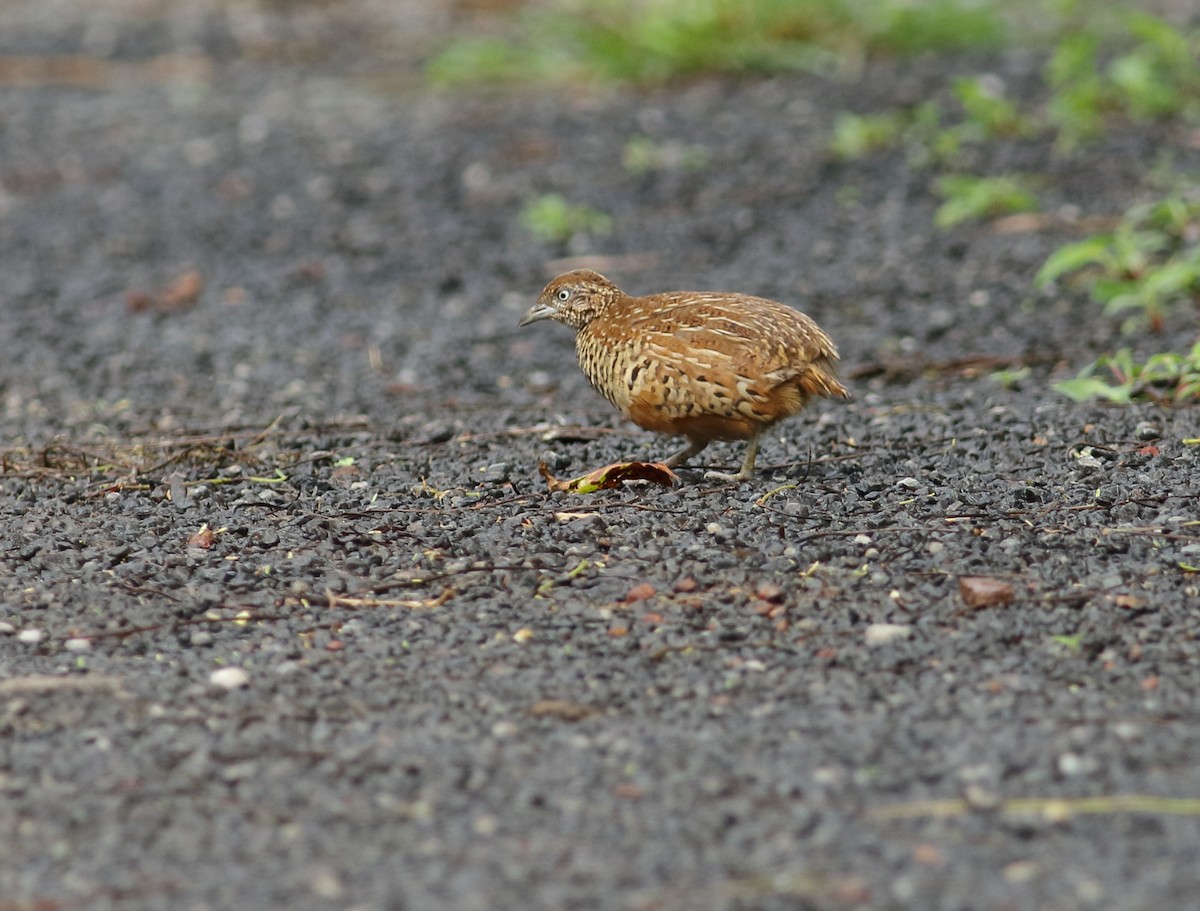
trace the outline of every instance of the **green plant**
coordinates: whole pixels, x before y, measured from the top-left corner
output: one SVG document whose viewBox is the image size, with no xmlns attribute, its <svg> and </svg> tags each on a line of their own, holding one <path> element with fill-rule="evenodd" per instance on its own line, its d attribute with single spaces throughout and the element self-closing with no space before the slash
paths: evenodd
<svg viewBox="0 0 1200 911">
<path fill-rule="evenodd" d="M 869 53 L 917 53 L 938 49 L 995 47 L 1003 42 L 1007 31 L 995 5 L 958 0 L 927 0 L 916 4 L 902 0 L 554 0 L 517 16 L 513 31 L 519 38 L 464 37 L 454 41 L 428 65 L 430 79 L 441 84 L 547 79 L 562 81 L 593 79 L 648 83 L 699 73 L 773 72 L 795 70 L 829 73 L 855 66 Z"/>
<path fill-rule="evenodd" d="M 635 136 L 627 141 L 622 152 L 622 162 L 627 172 L 636 175 L 657 171 L 678 170 L 699 170 L 707 164 L 708 154 L 704 148 L 671 141 L 659 142 L 645 136 Z"/>
<path fill-rule="evenodd" d="M 1136 117 L 1155 118 L 1187 113 L 1194 115 L 1200 98 L 1200 67 L 1197 60 L 1197 52 L 1200 48 L 1200 33 L 1189 35 L 1162 20 L 1144 12 L 1129 12 L 1128 27 L 1138 41 L 1130 51 L 1116 57 L 1107 67 L 1107 76 L 1120 103 Z"/>
<path fill-rule="evenodd" d="M 958 127 L 963 139 L 977 140 L 992 138 L 1009 138 L 1027 135 L 1032 132 L 1032 123 L 1020 113 L 1016 105 L 1003 96 L 1003 85 L 999 80 L 988 77 L 963 77 L 954 82 L 954 94 L 965 112 L 965 121 Z"/>
<path fill-rule="evenodd" d="M 569 203 L 561 194 L 551 193 L 538 196 L 527 201 L 522 208 L 519 217 L 521 224 L 541 241 L 552 243 L 563 242 L 580 233 L 607 235 L 611 230 L 611 218 L 606 214 L 586 205 Z"/>
<path fill-rule="evenodd" d="M 834 123 L 830 149 L 834 154 L 843 159 L 858 159 L 878 151 L 895 146 L 899 143 L 906 125 L 906 118 L 899 112 L 886 112 L 879 114 L 858 115 L 849 113 L 839 113 Z"/>
<path fill-rule="evenodd" d="M 999 369 L 990 373 L 990 378 L 994 381 L 1009 389 L 1017 389 L 1032 373 L 1032 369 L 1027 366 L 1018 366 Z"/>
<path fill-rule="evenodd" d="M 959 0 L 928 0 L 922 3 L 900 2 L 874 2 L 864 0 L 849 4 L 866 22 L 876 21 L 875 27 L 869 32 L 868 48 L 911 54 L 935 50 L 982 49 L 996 47 L 1006 42 L 1008 30 L 1000 14 L 1001 4 L 964 3 Z"/>
<path fill-rule="evenodd" d="M 910 108 L 869 115 L 841 114 L 835 119 L 830 150 L 842 159 L 856 159 L 885 149 L 904 146 L 910 166 L 917 168 L 949 164 L 957 159 L 963 145 L 995 138 L 1012 138 L 1031 134 L 1034 128 L 1032 122 L 1020 113 L 1015 104 L 1004 97 L 1000 81 L 987 77 L 965 77 L 955 81 L 954 92 L 964 117 L 957 123 L 943 127 L 944 113 L 937 103 L 930 101 Z"/>
<path fill-rule="evenodd" d="M 1106 66 L 1099 65 L 1105 45 L 1097 29 L 1084 29 L 1065 36 L 1059 41 L 1045 69 L 1046 79 L 1053 92 L 1047 106 L 1048 119 L 1059 129 L 1059 146 L 1069 148 L 1102 132 L 1107 115 L 1123 114 L 1140 120 L 1178 116 L 1194 119 L 1200 116 L 1200 65 L 1196 62 L 1200 47 L 1200 32 L 1187 33 L 1148 13 L 1136 11 L 1120 15 L 1118 35 L 1134 38 L 1132 46 L 1112 55 Z"/>
<path fill-rule="evenodd" d="M 1115 229 L 1062 247 L 1049 257 L 1035 277 L 1035 284 L 1042 289 L 1068 273 L 1080 273 L 1093 299 L 1102 304 L 1107 315 L 1133 310 L 1155 330 L 1161 328 L 1166 309 L 1171 305 L 1200 297 L 1200 187 L 1190 187 L 1173 193 L 1160 200 L 1132 208 L 1122 218 Z"/>
<path fill-rule="evenodd" d="M 505 40 L 492 37 L 465 36 L 457 39 L 427 64 L 426 73 L 431 82 L 437 85 L 453 85 L 463 83 L 507 83 L 545 78 L 555 72 L 553 56 L 533 48 L 523 48 Z"/>
<path fill-rule="evenodd" d="M 1159 401 L 1180 403 L 1189 400 L 1200 400 L 1200 340 L 1186 354 L 1160 353 L 1151 355 L 1143 361 L 1136 360 L 1130 349 L 1124 348 L 1111 355 L 1105 355 L 1083 369 L 1077 377 L 1056 383 L 1055 389 L 1076 401 L 1099 398 L 1118 403 L 1127 403 L 1137 398 L 1149 398 Z"/>
<path fill-rule="evenodd" d="M 839 158 L 850 160 L 857 159 L 891 148 L 903 148 L 909 165 L 918 169 L 953 160 L 961 145 L 960 137 L 954 129 L 941 128 L 942 111 L 935 102 L 929 101 L 908 108 L 877 114 L 860 115 L 843 113 L 836 118 L 829 147 L 831 152 Z"/>
<path fill-rule="evenodd" d="M 1052 93 L 1047 104 L 1047 116 L 1059 128 L 1059 145 L 1068 148 L 1099 134 L 1103 127 L 1103 112 L 1107 105 L 1105 85 L 1097 66 L 1099 39 L 1094 33 L 1082 32 L 1066 36 L 1058 42 L 1045 68 L 1045 77 Z"/>
<path fill-rule="evenodd" d="M 1035 210 L 1038 206 L 1037 196 L 1026 184 L 1025 179 L 1014 175 L 983 177 L 971 175 L 945 175 L 938 179 L 936 187 L 945 200 L 935 213 L 934 220 L 936 225 L 941 228 L 949 227 L 966 220 L 983 218 L 1012 213 Z"/>
</svg>

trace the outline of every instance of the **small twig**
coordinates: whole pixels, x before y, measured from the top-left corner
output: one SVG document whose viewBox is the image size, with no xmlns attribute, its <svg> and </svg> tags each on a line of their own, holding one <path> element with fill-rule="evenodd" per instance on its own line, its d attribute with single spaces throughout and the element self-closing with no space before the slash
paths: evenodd
<svg viewBox="0 0 1200 911">
<path fill-rule="evenodd" d="M 108 675 L 77 675 L 57 676 L 45 674 L 36 674 L 28 676 L 0 680 L 0 696 L 9 696 L 29 693 L 68 690 L 116 689 L 121 687 L 122 678 Z"/>
<path fill-rule="evenodd" d="M 862 535 L 869 536 L 880 533 L 915 532 L 926 531 L 923 527 L 911 526 L 883 526 L 876 528 L 865 528 L 842 530 L 829 530 L 813 533 L 798 539 L 792 543 L 799 544 L 807 543 L 812 540 L 825 537 L 844 537 Z"/>
<path fill-rule="evenodd" d="M 489 564 L 463 568 L 459 570 L 391 581 L 374 586 L 366 593 L 351 597 L 359 597 L 372 596 L 403 587 L 418 586 L 454 578 L 470 573 L 482 572 L 486 573 L 504 571 L 527 571 L 542 572 L 546 571 L 561 572 L 558 568 L 514 565 Z"/>
<path fill-rule="evenodd" d="M 1167 532 L 1155 527 L 1103 527 L 1100 534 L 1106 536 L 1116 534 L 1136 536 L 1143 536 L 1158 537 L 1166 540 L 1195 542 L 1200 540 L 1200 535 L 1190 535 Z M 1182 523 L 1184 528 L 1200 524 L 1200 522 L 1190 521 Z"/>
<path fill-rule="evenodd" d="M 423 609 L 434 609 L 447 602 L 454 594 L 454 588 L 446 587 L 438 597 L 423 599 L 380 599 L 372 597 L 354 596 L 344 596 L 328 591 L 324 592 L 328 608 L 349 608 L 353 609 L 386 607 L 403 608 L 414 610 Z M 311 603 L 312 599 L 306 599 Z"/>
<path fill-rule="evenodd" d="M 1163 815 L 1200 816 L 1200 798 L 1174 798 L 1155 795 L 1121 794 L 1108 796 L 1049 798 L 1017 798 L 1001 801 L 993 810 L 1008 815 L 1038 815 L 1054 820 L 1064 820 L 1073 815 L 1085 814 L 1102 815 L 1121 813 Z M 952 818 L 966 815 L 977 809 L 965 799 L 933 799 L 889 804 L 868 810 L 868 815 L 878 820 L 900 820 L 926 818 Z"/>
</svg>

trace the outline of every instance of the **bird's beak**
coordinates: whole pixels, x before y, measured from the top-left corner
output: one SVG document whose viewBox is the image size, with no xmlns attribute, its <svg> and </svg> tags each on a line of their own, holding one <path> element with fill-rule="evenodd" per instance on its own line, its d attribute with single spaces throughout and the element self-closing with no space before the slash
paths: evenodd
<svg viewBox="0 0 1200 911">
<path fill-rule="evenodd" d="M 556 315 L 557 309 L 552 305 L 540 302 L 533 305 L 525 314 L 518 323 L 518 328 L 540 320 L 551 318 Z"/>
</svg>

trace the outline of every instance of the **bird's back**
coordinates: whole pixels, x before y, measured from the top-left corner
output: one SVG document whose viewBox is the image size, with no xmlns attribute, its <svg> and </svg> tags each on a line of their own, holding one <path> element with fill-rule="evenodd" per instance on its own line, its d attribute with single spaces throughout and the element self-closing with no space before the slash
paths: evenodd
<svg viewBox="0 0 1200 911">
<path fill-rule="evenodd" d="M 741 294 L 703 292 L 672 292 L 637 298 L 624 296 L 577 332 L 577 349 L 581 366 L 593 385 L 627 416 L 646 429 L 698 439 L 749 439 L 766 427 L 797 412 L 815 395 L 845 397 L 846 391 L 837 380 L 834 365 L 838 355 L 833 342 L 808 316 L 775 301 Z"/>
</svg>

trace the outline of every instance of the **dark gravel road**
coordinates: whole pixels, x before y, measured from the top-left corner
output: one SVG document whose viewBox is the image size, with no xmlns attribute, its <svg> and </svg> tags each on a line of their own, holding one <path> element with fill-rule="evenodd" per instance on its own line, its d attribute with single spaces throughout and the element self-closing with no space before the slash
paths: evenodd
<svg viewBox="0 0 1200 911">
<path fill-rule="evenodd" d="M 1081 295 L 1033 292 L 1030 278 L 1051 250 L 1080 234 L 1070 215 L 1122 212 L 1168 145 L 1182 168 L 1200 168 L 1200 145 L 1172 127 L 1131 129 L 1068 161 L 1034 140 L 999 145 L 977 168 L 1041 173 L 1050 220 L 1032 230 L 932 229 L 932 180 L 894 155 L 840 164 L 825 149 L 833 117 L 944 92 L 950 74 L 991 69 L 1017 93 L 1032 90 L 1040 61 L 1025 57 L 876 65 L 853 85 L 802 77 L 698 82 L 655 91 L 434 95 L 418 90 L 417 61 L 451 19 L 439 4 L 320 4 L 50 5 L 26 0 L 0 10 L 0 517 L 0 909 L 642 909 L 1132 909 L 1189 907 L 1200 893 L 1200 524 L 1200 427 L 1195 410 L 1071 404 L 1049 385 L 1124 339 Z M 839 341 L 854 404 L 822 403 L 765 440 L 753 483 L 718 485 L 689 470 L 674 491 L 638 486 L 584 497 L 546 493 L 537 461 L 568 477 L 620 458 L 661 458 L 674 445 L 626 425 L 585 384 L 562 326 L 514 327 L 550 273 L 583 256 L 634 292 L 721 287 L 801 305 Z M 611 214 L 615 233 L 556 245 L 534 241 L 516 215 L 530 196 L 553 191 Z M 621 153 L 636 135 L 702 150 L 705 165 L 630 174 Z M 1196 333 L 1195 313 L 1176 312 L 1146 350 L 1179 348 Z M 714 446 L 702 467 L 737 467 L 740 448 Z M 1011 389 L 990 374 L 1025 364 L 1031 371 Z"/>
</svg>

